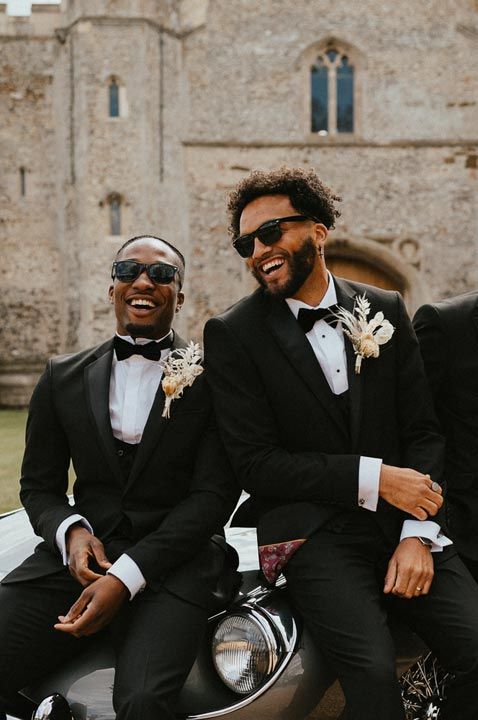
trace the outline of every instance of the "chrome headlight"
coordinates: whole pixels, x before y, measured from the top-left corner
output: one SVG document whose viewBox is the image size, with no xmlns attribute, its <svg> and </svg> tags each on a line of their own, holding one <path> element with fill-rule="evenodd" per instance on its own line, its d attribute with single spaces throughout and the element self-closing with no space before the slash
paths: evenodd
<svg viewBox="0 0 478 720">
<path fill-rule="evenodd" d="M 214 632 L 212 642 L 213 662 L 220 678 L 229 688 L 239 694 L 248 694 L 258 689 L 271 674 L 278 663 L 280 649 L 272 628 L 267 620 L 256 611 L 252 610 L 243 614 L 236 614 L 228 615 L 218 623 Z"/>
</svg>

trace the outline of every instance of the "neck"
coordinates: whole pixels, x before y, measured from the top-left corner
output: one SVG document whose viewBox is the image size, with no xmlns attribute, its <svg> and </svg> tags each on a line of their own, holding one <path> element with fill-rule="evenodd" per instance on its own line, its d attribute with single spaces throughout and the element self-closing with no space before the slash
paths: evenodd
<svg viewBox="0 0 478 720">
<path fill-rule="evenodd" d="M 328 286 L 329 278 L 325 264 L 322 262 L 321 264 L 316 266 L 305 282 L 293 297 L 294 299 L 299 300 L 311 306 L 316 306 L 320 304 L 327 290 Z"/>
</svg>

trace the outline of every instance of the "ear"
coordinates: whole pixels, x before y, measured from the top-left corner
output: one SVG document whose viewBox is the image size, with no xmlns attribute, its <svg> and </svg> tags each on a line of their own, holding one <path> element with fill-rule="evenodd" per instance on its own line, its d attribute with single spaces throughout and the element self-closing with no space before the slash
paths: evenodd
<svg viewBox="0 0 478 720">
<path fill-rule="evenodd" d="M 108 289 L 108 299 L 111 304 L 114 304 L 114 286 L 112 285 L 110 285 Z"/>
<path fill-rule="evenodd" d="M 317 248 L 323 252 L 326 242 L 328 234 L 328 230 L 326 226 L 321 223 L 315 223 L 314 228 L 314 234 Z"/>
<path fill-rule="evenodd" d="M 184 302 L 184 294 L 181 290 L 177 295 L 177 301 L 176 305 L 175 312 L 179 312 Z"/>
</svg>

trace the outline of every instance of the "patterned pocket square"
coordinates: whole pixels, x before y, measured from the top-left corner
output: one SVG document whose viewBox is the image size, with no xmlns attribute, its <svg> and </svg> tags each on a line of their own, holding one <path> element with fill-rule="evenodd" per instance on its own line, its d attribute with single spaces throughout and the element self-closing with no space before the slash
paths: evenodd
<svg viewBox="0 0 478 720">
<path fill-rule="evenodd" d="M 282 570 L 295 552 L 296 552 L 307 539 L 297 539 L 289 541 L 259 546 L 259 560 L 261 569 L 265 578 L 270 585 L 274 585 Z"/>
</svg>

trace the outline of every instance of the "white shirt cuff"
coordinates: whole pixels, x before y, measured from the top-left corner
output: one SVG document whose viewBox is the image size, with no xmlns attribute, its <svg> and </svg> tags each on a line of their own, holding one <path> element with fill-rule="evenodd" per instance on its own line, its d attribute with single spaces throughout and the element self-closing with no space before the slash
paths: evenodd
<svg viewBox="0 0 478 720">
<path fill-rule="evenodd" d="M 81 515 L 75 514 L 65 519 L 59 526 L 55 535 L 55 542 L 61 554 L 63 563 L 65 566 L 69 564 L 69 560 L 66 548 L 66 537 L 67 531 L 71 525 L 80 522 L 87 530 L 93 534 L 93 529 L 89 522 L 83 517 Z"/>
<path fill-rule="evenodd" d="M 146 586 L 146 581 L 137 564 L 126 554 L 122 554 L 114 564 L 107 570 L 107 574 L 111 574 L 118 578 L 127 588 L 130 593 L 130 601 L 134 598 L 138 592 L 142 591 Z"/>
<path fill-rule="evenodd" d="M 452 541 L 442 533 L 439 525 L 433 521 L 405 520 L 403 524 L 400 540 L 410 537 L 419 537 L 426 538 L 432 541 L 431 550 L 433 552 L 441 552 L 445 546 L 451 545 Z"/>
<path fill-rule="evenodd" d="M 361 507 L 370 511 L 376 511 L 379 497 L 379 484 L 382 459 L 361 456 L 359 464 L 358 489 L 358 505 Z"/>
</svg>

